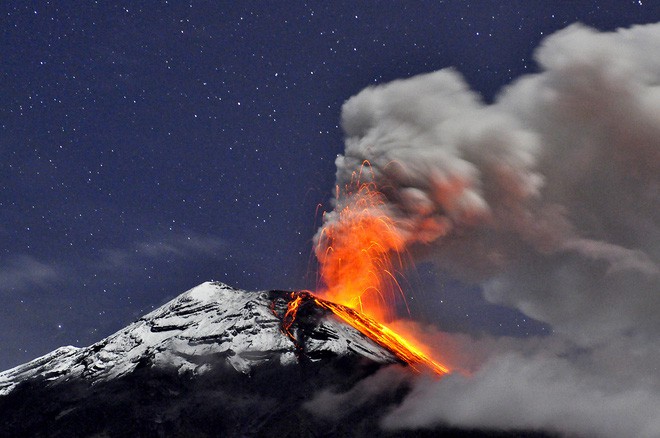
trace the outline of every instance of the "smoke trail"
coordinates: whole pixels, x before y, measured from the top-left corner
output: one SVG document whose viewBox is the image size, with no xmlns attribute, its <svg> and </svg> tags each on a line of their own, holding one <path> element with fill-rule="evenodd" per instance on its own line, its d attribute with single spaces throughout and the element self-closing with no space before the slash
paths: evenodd
<svg viewBox="0 0 660 438">
<path fill-rule="evenodd" d="M 660 412 L 641 407 L 660 401 L 660 293 L 660 23 L 603 33 L 576 24 L 546 38 L 535 54 L 542 71 L 523 77 L 504 89 L 493 104 L 485 104 L 451 68 L 366 89 L 344 103 L 341 122 L 346 136 L 345 153 L 337 159 L 337 184 L 344 187 L 367 159 L 373 168 L 367 175 L 384 193 L 378 212 L 392 219 L 407 249 L 436 261 L 439 267 L 462 279 L 481 284 L 488 300 L 513 307 L 552 326 L 566 350 L 539 351 L 533 355 L 506 354 L 489 359 L 473 379 L 449 378 L 414 393 L 384 423 L 389 427 L 420 427 L 437 423 L 505 428 L 528 427 L 579 433 L 610 435 L 652 436 L 660 436 Z M 524 420 L 516 418 L 517 403 L 501 404 L 501 397 L 512 397 L 524 404 Z M 439 402 L 444 396 L 465 400 L 463 410 Z M 332 226 L 339 214 L 326 214 L 324 228 Z M 351 201 L 348 195 L 338 198 L 335 212 Z M 508 392 L 502 382 L 518 381 Z M 424 406 L 424 415 L 409 415 Z M 602 410 L 587 405 L 602 402 Z"/>
</svg>

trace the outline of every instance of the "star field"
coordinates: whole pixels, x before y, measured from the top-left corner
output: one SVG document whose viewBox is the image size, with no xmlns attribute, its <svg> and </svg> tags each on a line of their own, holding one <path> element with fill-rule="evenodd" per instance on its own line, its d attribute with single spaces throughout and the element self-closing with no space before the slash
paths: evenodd
<svg viewBox="0 0 660 438">
<path fill-rule="evenodd" d="M 422 2 L 408 3 L 296 2 L 277 4 L 262 2 L 88 2 L 83 4 L 5 1 L 0 8 L 3 27 L 0 120 L 0 370 L 22 363 L 62 345 L 87 345 L 112 333 L 143 313 L 202 281 L 216 279 L 244 289 L 313 288 L 316 280 L 311 241 L 320 220 L 317 205 L 328 207 L 334 183 L 335 157 L 344 150 L 339 118 L 342 102 L 366 86 L 454 65 L 487 101 L 514 78 L 537 69 L 531 52 L 545 36 L 578 20 L 602 30 L 659 20 L 660 10 L 648 1 L 605 1 L 601 2 Z M 420 272 L 418 285 L 435 284 L 444 296 L 437 308 L 422 312 L 427 320 L 443 319 L 446 326 L 522 335 L 545 328 L 513 311 L 486 305 L 479 293 L 433 272 Z"/>
</svg>

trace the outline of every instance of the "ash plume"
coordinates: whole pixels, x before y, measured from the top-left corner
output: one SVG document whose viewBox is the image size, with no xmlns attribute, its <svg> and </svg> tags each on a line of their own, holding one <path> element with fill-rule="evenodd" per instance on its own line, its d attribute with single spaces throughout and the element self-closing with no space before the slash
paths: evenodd
<svg viewBox="0 0 660 438">
<path fill-rule="evenodd" d="M 385 428 L 419 428 L 442 424 L 466 427 L 522 428 L 601 436 L 660 436 L 660 241 L 660 23 L 603 33 L 575 24 L 545 39 L 534 55 L 541 71 L 515 80 L 489 105 L 470 89 L 457 71 L 447 69 L 365 89 L 343 105 L 342 124 L 346 138 L 345 153 L 337 158 L 337 187 L 347 186 L 366 160 L 371 166 L 361 177 L 376 183 L 385 200 L 372 208 L 391 218 L 407 250 L 417 257 L 433 260 L 439 268 L 466 282 L 480 284 L 488 301 L 512 307 L 552 326 L 554 333 L 533 349 L 511 342 L 499 343 L 501 350 L 489 349 L 471 377 L 451 376 L 431 384 L 424 382 L 382 421 Z M 327 215 L 323 228 L 331 226 L 351 195 L 337 198 L 335 211 Z M 478 352 L 485 341 L 470 341 Z M 435 333 L 432 340 L 452 336 Z"/>
</svg>

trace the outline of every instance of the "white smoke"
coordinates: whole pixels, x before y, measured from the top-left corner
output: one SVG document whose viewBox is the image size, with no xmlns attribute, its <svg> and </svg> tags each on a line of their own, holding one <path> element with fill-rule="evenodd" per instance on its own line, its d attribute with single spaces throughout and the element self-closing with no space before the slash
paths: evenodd
<svg viewBox="0 0 660 438">
<path fill-rule="evenodd" d="M 533 354 L 521 354 L 518 347 L 488 356 L 472 377 L 451 376 L 432 384 L 424 381 L 383 423 L 388 428 L 414 428 L 445 424 L 473 427 L 546 429 L 565 433 L 607 436 L 660 436 L 660 23 L 603 33 L 575 24 L 547 38 L 536 52 L 540 73 L 522 77 L 506 88 L 492 105 L 484 104 L 455 71 L 448 69 L 365 89 L 345 103 L 341 117 L 347 140 L 345 154 L 337 159 L 337 182 L 345 186 L 366 159 L 371 163 L 373 178 L 386 196 L 385 212 L 396 220 L 411 251 L 435 261 L 439 267 L 466 281 L 481 283 L 487 300 L 515 308 L 552 326 L 556 335 L 538 342 L 553 344 L 553 348 L 540 348 Z"/>
</svg>

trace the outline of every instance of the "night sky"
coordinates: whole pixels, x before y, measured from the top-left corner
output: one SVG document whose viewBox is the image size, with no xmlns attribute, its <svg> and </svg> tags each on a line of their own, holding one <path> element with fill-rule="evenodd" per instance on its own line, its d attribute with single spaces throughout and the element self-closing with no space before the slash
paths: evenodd
<svg viewBox="0 0 660 438">
<path fill-rule="evenodd" d="M 339 118 L 341 103 L 367 86 L 454 66 L 488 103 L 512 79 L 537 70 L 531 53 L 544 37 L 577 21 L 604 30 L 660 20 L 658 2 L 621 0 L 560 2 L 516 1 L 332 2 L 41 2 L 5 1 L 1 5 L 0 158 L 0 371 L 65 345 L 88 346 L 193 286 L 211 279 L 252 290 L 313 288 L 317 280 L 311 241 L 321 219 L 318 204 L 328 208 L 335 179 L 335 157 L 344 150 Z M 465 286 L 422 263 L 410 277 L 410 289 L 438 287 L 442 306 L 411 311 L 447 330 L 482 331 L 519 336 L 542 332 L 546 327 L 512 310 L 486 304 L 477 288 Z"/>
</svg>

